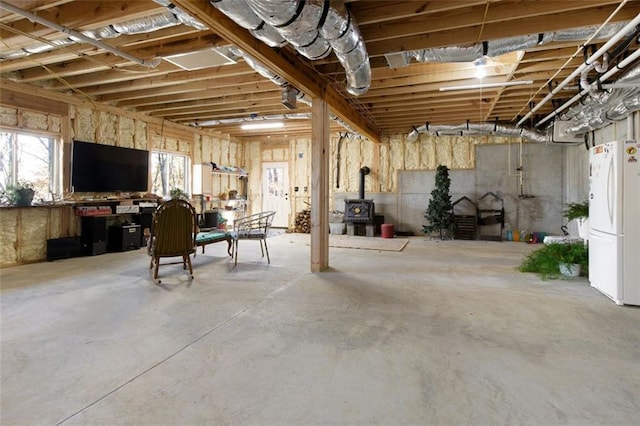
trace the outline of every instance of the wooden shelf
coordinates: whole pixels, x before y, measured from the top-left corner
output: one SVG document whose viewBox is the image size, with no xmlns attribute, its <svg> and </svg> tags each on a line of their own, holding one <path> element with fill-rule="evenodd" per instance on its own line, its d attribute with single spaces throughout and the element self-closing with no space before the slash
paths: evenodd
<svg viewBox="0 0 640 426">
<path fill-rule="evenodd" d="M 211 173 L 217 175 L 222 175 L 241 176 L 245 177 L 249 175 L 248 174 L 247 172 L 242 172 L 238 171 L 234 172 L 230 172 L 216 169 L 217 170 L 212 170 Z"/>
</svg>

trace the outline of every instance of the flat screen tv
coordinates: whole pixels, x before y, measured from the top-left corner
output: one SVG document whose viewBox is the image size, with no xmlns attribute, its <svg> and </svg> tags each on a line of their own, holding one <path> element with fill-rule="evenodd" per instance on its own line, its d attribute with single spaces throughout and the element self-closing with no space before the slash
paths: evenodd
<svg viewBox="0 0 640 426">
<path fill-rule="evenodd" d="M 72 148 L 71 183 L 73 192 L 115 192 L 119 191 L 144 192 L 148 191 L 149 155 L 149 151 L 136 149 L 105 145 L 91 142 L 74 141 Z"/>
</svg>

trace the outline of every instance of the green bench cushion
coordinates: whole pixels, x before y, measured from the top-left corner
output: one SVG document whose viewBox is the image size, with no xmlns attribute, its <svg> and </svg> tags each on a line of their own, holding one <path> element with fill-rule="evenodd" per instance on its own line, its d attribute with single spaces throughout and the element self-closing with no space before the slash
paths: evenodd
<svg viewBox="0 0 640 426">
<path fill-rule="evenodd" d="M 229 237 L 229 233 L 223 231 L 221 232 L 199 232 L 196 236 L 196 244 L 200 245 L 201 244 L 213 243 L 213 242 L 225 240 Z"/>
</svg>

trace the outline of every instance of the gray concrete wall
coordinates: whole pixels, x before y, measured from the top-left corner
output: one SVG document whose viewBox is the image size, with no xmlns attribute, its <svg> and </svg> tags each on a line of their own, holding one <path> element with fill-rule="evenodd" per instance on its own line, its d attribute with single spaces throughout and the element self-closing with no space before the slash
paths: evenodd
<svg viewBox="0 0 640 426">
<path fill-rule="evenodd" d="M 554 235 L 561 235 L 561 226 L 567 225 L 570 233 L 577 236 L 577 231 L 574 223 L 568 223 L 562 215 L 567 203 L 583 201 L 588 198 L 589 189 L 588 170 L 588 151 L 584 145 L 566 146 L 552 146 L 541 144 L 522 144 L 508 145 L 476 145 L 476 168 L 472 170 L 450 170 L 452 202 L 465 195 L 475 201 L 489 190 L 504 199 L 505 215 L 505 230 L 538 231 Z M 396 230 L 423 235 L 422 226 L 426 224 L 424 216 L 435 181 L 435 170 L 404 170 L 398 172 L 398 193 L 366 193 L 366 198 L 375 200 L 377 214 L 384 214 L 386 222 L 396 224 Z M 612 140 L 631 138 L 640 139 L 640 113 L 636 112 L 631 119 L 617 122 L 595 132 L 595 144 Z M 344 198 L 358 198 L 357 192 L 334 193 L 334 205 L 339 209 L 344 209 Z M 469 214 L 469 211 L 456 210 L 460 214 Z M 522 171 L 518 170 L 521 163 Z"/>
<path fill-rule="evenodd" d="M 518 143 L 511 145 L 485 145 L 476 147 L 476 168 L 472 170 L 450 170 L 452 202 L 465 195 L 475 202 L 486 193 L 491 192 L 504 200 L 505 216 L 505 230 L 540 231 L 559 235 L 562 221 L 563 188 L 562 184 L 563 156 L 562 148 L 549 147 L 539 144 L 523 144 L 522 149 Z M 426 224 L 424 215 L 435 181 L 435 171 L 403 171 L 399 173 L 398 209 L 399 219 L 397 225 L 399 230 L 422 234 L 422 226 Z M 493 197 L 486 197 L 481 207 L 485 209 L 499 209 L 502 205 L 493 201 Z M 485 234 L 494 234 L 495 229 L 485 229 Z M 462 210 L 456 213 L 467 213 Z"/>
</svg>

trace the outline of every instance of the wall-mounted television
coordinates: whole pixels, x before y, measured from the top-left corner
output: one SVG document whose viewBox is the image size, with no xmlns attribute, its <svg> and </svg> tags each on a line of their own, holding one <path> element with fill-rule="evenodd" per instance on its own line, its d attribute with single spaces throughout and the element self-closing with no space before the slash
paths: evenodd
<svg viewBox="0 0 640 426">
<path fill-rule="evenodd" d="M 71 184 L 73 192 L 115 192 L 119 191 L 132 192 L 146 192 L 148 188 L 149 162 L 149 151 L 74 140 L 72 147 Z"/>
</svg>

